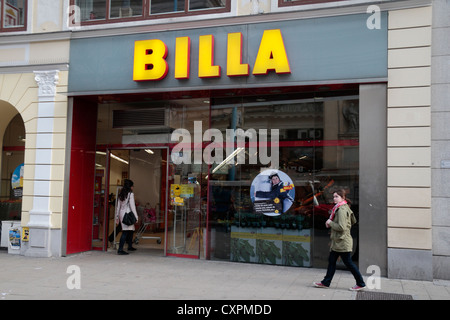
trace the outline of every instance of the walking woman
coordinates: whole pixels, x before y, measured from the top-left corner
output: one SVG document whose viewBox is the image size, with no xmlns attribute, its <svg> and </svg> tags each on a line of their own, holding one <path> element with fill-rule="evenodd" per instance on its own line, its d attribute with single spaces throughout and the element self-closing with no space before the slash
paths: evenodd
<svg viewBox="0 0 450 320">
<path fill-rule="evenodd" d="M 350 232 L 352 225 L 356 223 L 356 219 L 348 204 L 349 201 L 346 198 L 345 190 L 341 189 L 335 191 L 333 194 L 333 200 L 335 204 L 332 210 L 330 217 L 325 223 L 327 228 L 331 228 L 331 245 L 327 272 L 324 278 L 321 282 L 314 282 L 314 286 L 320 288 L 328 288 L 330 285 L 336 270 L 336 263 L 339 256 L 340 256 L 343 262 L 352 274 L 356 281 L 356 285 L 349 289 L 352 291 L 358 291 L 364 289 L 365 284 L 360 272 L 355 264 L 351 261 L 351 256 L 353 244 L 353 240 Z"/>
<path fill-rule="evenodd" d="M 121 224 L 122 229 L 122 233 L 119 244 L 118 253 L 120 255 L 125 255 L 129 253 L 123 250 L 125 242 L 128 244 L 128 251 L 132 251 L 136 250 L 132 245 L 133 234 L 135 230 L 135 225 L 127 225 L 122 222 L 124 214 L 128 212 L 133 212 L 137 221 L 138 215 L 136 209 L 135 200 L 133 190 L 133 181 L 125 179 L 123 188 L 121 190 L 118 197 L 118 204 L 116 210 L 116 225 Z"/>
</svg>

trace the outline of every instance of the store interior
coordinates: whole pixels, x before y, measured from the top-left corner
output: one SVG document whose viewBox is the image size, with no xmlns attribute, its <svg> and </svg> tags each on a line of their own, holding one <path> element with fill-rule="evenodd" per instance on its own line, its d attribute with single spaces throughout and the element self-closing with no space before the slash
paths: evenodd
<svg viewBox="0 0 450 320">
<path fill-rule="evenodd" d="M 96 151 L 96 179 L 93 226 L 93 248 L 102 248 L 105 244 L 104 238 L 105 230 L 107 235 L 107 247 L 109 251 L 117 249 L 121 234 L 119 230 L 115 229 L 115 219 L 118 195 L 125 179 L 131 179 L 134 183 L 134 189 L 136 208 L 139 217 L 138 222 L 135 226 L 135 230 L 133 241 L 135 247 L 153 254 L 163 255 L 165 240 L 164 234 L 165 230 L 164 215 L 161 209 L 161 168 L 165 162 L 162 158 L 162 149 L 119 149 L 109 151 L 109 191 L 107 203 L 108 207 L 106 216 L 104 213 L 104 194 L 107 153 L 102 151 Z M 107 222 L 105 226 L 105 215 Z"/>
<path fill-rule="evenodd" d="M 328 88 L 300 88 L 296 91 L 283 93 L 281 88 L 265 92 L 250 91 L 240 97 L 237 91 L 219 93 L 205 92 L 160 96 L 118 96 L 98 97 L 97 154 L 97 169 L 104 188 L 106 173 L 109 169 L 109 193 L 116 193 L 125 178 L 134 180 L 136 198 L 143 208 L 162 213 L 167 212 L 167 225 L 160 228 L 150 228 L 143 233 L 151 239 L 139 239 L 138 249 L 160 250 L 159 254 L 214 260 L 322 267 L 326 265 L 325 257 L 330 237 L 324 225 L 332 200 L 331 189 L 344 186 L 352 194 L 353 208 L 358 213 L 358 92 L 352 85 L 332 91 Z M 246 149 L 240 161 L 236 155 L 232 164 L 224 158 L 208 167 L 203 158 L 201 164 L 176 164 L 166 155 L 172 153 L 175 142 L 170 139 L 174 130 L 181 128 L 191 133 L 192 143 L 200 121 L 201 134 L 210 128 L 218 129 L 224 138 L 227 129 L 264 130 L 278 129 L 280 133 L 280 158 L 279 169 L 291 178 L 295 187 L 295 199 L 289 210 L 279 217 L 270 217 L 254 214 L 249 188 L 256 176 L 268 168 L 262 163 L 250 163 L 250 150 Z M 176 204 L 176 185 L 184 203 Z M 291 248 L 304 254 L 286 254 Z M 203 153 L 209 142 L 204 140 L 201 146 Z M 152 236 L 161 236 L 162 244 L 158 243 Z M 151 149 L 155 154 L 149 154 L 145 149 Z M 155 195 L 157 189 L 162 191 Z M 136 233 L 139 237 L 139 226 Z"/>
</svg>

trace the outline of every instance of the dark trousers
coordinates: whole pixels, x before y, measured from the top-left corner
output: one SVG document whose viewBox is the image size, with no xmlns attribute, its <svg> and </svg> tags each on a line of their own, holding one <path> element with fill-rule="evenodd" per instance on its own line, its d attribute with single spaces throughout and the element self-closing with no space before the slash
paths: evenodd
<svg viewBox="0 0 450 320">
<path fill-rule="evenodd" d="M 125 242 L 128 244 L 128 249 L 132 248 L 132 242 L 134 230 L 128 230 L 126 231 L 122 230 L 122 234 L 120 239 L 118 251 L 123 251 L 123 249 Z"/>
<path fill-rule="evenodd" d="M 122 230 L 121 223 L 119 223 L 119 224 L 115 226 L 115 235 L 117 236 Z M 109 242 L 114 242 L 114 229 L 113 232 L 112 231 L 108 238 Z"/>
<path fill-rule="evenodd" d="M 342 260 L 346 267 L 347 267 L 354 277 L 358 286 L 364 287 L 365 285 L 364 281 L 361 274 L 356 265 L 352 262 L 351 257 L 351 252 L 339 252 L 331 251 L 329 256 L 327 272 L 323 280 L 322 279 L 322 284 L 326 286 L 330 286 L 332 280 L 336 270 L 336 265 L 338 257 L 340 256 Z"/>
</svg>

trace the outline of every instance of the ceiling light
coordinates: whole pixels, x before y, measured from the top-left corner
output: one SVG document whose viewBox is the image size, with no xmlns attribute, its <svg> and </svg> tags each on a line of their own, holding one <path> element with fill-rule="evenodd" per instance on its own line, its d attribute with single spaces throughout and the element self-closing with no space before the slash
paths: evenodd
<svg viewBox="0 0 450 320">
<path fill-rule="evenodd" d="M 129 163 L 129 162 L 111 153 L 111 158 L 113 158 L 128 165 Z"/>
<path fill-rule="evenodd" d="M 128 165 L 129 163 L 129 162 L 117 156 L 112 153 L 110 153 L 111 158 L 115 159 Z M 106 155 L 106 152 L 96 151 L 96 154 L 102 155 Z"/>
</svg>

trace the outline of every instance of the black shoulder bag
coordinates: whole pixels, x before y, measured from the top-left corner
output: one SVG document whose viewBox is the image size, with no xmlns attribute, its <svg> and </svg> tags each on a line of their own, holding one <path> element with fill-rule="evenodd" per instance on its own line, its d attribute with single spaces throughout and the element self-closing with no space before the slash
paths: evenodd
<svg viewBox="0 0 450 320">
<path fill-rule="evenodd" d="M 137 221 L 135 216 L 133 212 L 131 211 L 127 212 L 126 212 L 123 217 L 122 223 L 128 226 L 134 225 Z M 128 208 L 131 210 L 129 206 L 129 200 L 130 194 L 128 194 L 128 200 L 127 205 L 128 203 Z"/>
</svg>

